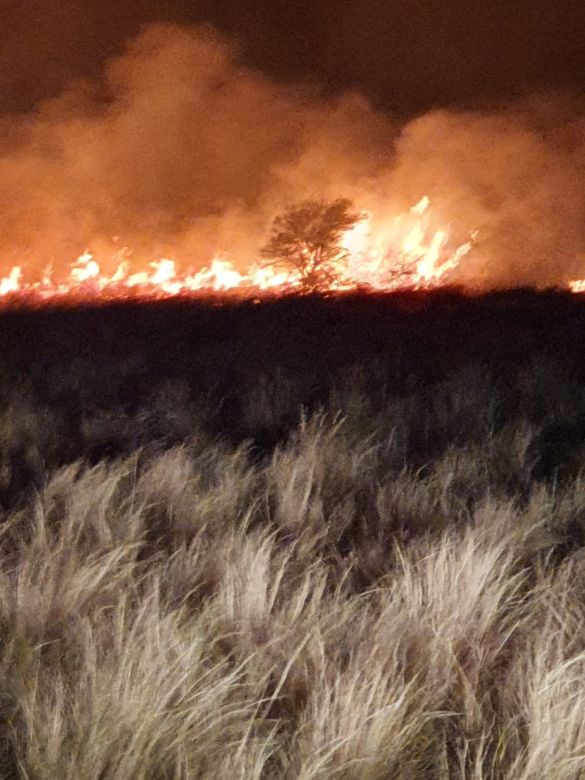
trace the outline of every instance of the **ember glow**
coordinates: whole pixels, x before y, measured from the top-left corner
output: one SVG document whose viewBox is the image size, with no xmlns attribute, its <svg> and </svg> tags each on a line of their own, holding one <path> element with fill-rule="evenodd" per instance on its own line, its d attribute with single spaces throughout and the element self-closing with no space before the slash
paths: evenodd
<svg viewBox="0 0 585 780">
<path fill-rule="evenodd" d="M 303 291 L 296 272 L 257 262 L 240 272 L 229 258 L 215 256 L 207 266 L 196 272 L 179 273 L 175 259 L 163 257 L 150 261 L 146 271 L 133 271 L 130 249 L 124 248 L 112 258 L 106 258 L 109 266 L 115 265 L 115 272 L 108 274 L 104 273 L 99 259 L 88 249 L 71 263 L 68 276 L 57 280 L 49 267 L 40 279 L 28 281 L 24 264 L 15 266 L 0 281 L 0 296 L 5 302 L 24 298 L 43 301 L 60 298 L 79 300 L 98 298 L 111 299 L 130 297 L 164 297 L 231 292 L 256 295 L 263 292 L 281 293 Z M 329 292 L 355 289 L 390 290 L 403 287 L 426 288 L 444 283 L 463 258 L 474 248 L 475 233 L 464 243 L 454 247 L 450 241 L 448 228 L 432 229 L 429 198 L 425 196 L 407 212 L 379 226 L 370 213 L 344 234 L 341 243 L 344 255 L 337 279 L 330 285 Z"/>
</svg>

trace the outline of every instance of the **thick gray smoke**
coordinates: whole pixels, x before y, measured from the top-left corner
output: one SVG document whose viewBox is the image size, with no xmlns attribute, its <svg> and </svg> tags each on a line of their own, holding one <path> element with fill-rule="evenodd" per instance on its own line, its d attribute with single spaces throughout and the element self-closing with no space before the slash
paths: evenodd
<svg viewBox="0 0 585 780">
<path fill-rule="evenodd" d="M 87 246 L 110 253 L 124 245 L 131 246 L 139 268 L 141 259 L 165 253 L 176 257 L 182 268 L 204 266 L 217 250 L 228 252 L 240 268 L 255 259 L 273 216 L 286 204 L 303 198 L 348 196 L 382 222 L 429 194 L 437 227 L 449 224 L 456 243 L 478 230 L 477 247 L 462 263 L 455 281 L 483 286 L 560 284 L 585 272 L 585 106 L 572 95 L 535 95 L 517 104 L 481 112 L 435 111 L 403 125 L 376 110 L 356 93 L 327 99 L 317 86 L 284 86 L 243 65 L 236 45 L 210 29 L 156 25 L 146 28 L 119 58 L 110 62 L 100 83 L 77 83 L 24 118 L 5 118 L 0 124 L 0 271 L 19 261 L 33 274 L 51 262 L 59 271 Z"/>
</svg>

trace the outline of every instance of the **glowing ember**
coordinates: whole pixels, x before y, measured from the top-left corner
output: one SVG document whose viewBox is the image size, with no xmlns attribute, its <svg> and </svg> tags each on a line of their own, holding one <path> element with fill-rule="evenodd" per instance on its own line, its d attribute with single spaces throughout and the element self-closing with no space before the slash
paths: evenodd
<svg viewBox="0 0 585 780">
<path fill-rule="evenodd" d="M 68 296 L 83 298 L 95 296 L 114 298 L 129 296 L 170 296 L 185 294 L 233 291 L 254 293 L 269 290 L 275 292 L 299 289 L 301 285 L 297 274 L 258 263 L 243 271 L 237 270 L 229 259 L 217 256 L 205 267 L 195 273 L 178 273 L 174 259 L 158 258 L 150 262 L 147 271 L 130 272 L 130 251 L 124 249 L 108 260 L 111 268 L 113 258 L 118 264 L 111 276 L 103 273 L 99 262 L 90 251 L 86 251 L 71 264 L 68 278 L 55 282 L 51 267 L 44 272 L 39 282 L 24 282 L 21 266 L 15 266 L 0 282 L 0 297 L 24 295 L 45 299 Z M 467 242 L 456 247 L 450 246 L 448 229 L 432 229 L 429 198 L 425 196 L 407 212 L 380 226 L 370 215 L 346 232 L 341 242 L 346 254 L 338 276 L 330 290 L 350 290 L 358 286 L 381 290 L 403 287 L 430 287 L 442 283 L 448 275 L 473 248 L 475 234 Z"/>
</svg>

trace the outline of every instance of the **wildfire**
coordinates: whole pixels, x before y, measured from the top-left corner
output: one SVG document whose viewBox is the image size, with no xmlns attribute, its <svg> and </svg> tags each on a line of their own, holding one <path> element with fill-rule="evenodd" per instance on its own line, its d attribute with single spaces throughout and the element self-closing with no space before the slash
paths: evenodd
<svg viewBox="0 0 585 780">
<path fill-rule="evenodd" d="M 585 293 L 585 279 L 581 279 L 577 280 L 569 281 L 569 286 L 570 290 L 574 293 L 580 294 L 581 293 Z"/>
<path fill-rule="evenodd" d="M 21 282 L 22 270 L 20 266 L 14 266 L 7 277 L 0 278 L 0 296 L 8 295 L 10 293 L 18 292 L 21 288 Z"/>
<path fill-rule="evenodd" d="M 115 271 L 109 275 L 103 272 L 100 263 L 89 250 L 73 261 L 66 279 L 56 281 L 51 269 L 47 269 L 38 281 L 24 282 L 22 266 L 14 266 L 4 278 L 0 277 L 0 297 L 7 299 L 22 296 L 45 300 L 58 297 L 87 298 L 97 297 L 116 298 L 143 296 L 169 297 L 175 295 L 234 291 L 254 294 L 264 291 L 282 292 L 298 290 L 301 285 L 298 275 L 294 272 L 256 263 L 244 271 L 237 270 L 229 259 L 217 256 L 205 267 L 195 273 L 179 273 L 173 259 L 163 257 L 152 260 L 145 271 L 132 272 L 127 249 L 117 253 L 118 263 Z M 378 290 L 389 290 L 404 287 L 431 287 L 442 283 L 448 275 L 473 248 L 475 233 L 467 242 L 455 247 L 451 245 L 448 229 L 432 229 L 429 198 L 425 196 L 406 213 L 398 216 L 380 228 L 369 215 L 344 234 L 341 243 L 344 253 L 343 264 L 331 290 L 350 290 L 357 287 L 367 287 Z"/>
<path fill-rule="evenodd" d="M 476 235 L 454 249 L 449 248 L 449 231 L 445 229 L 432 231 L 430 224 L 429 213 L 430 199 L 425 195 L 407 214 L 398 216 L 373 236 L 371 228 L 371 217 L 357 224 L 346 234 L 342 243 L 348 252 L 348 275 L 355 283 L 372 286 L 377 289 L 393 289 L 404 286 L 417 287 L 430 287 L 441 283 L 450 271 L 456 268 L 462 258 L 472 250 Z"/>
</svg>

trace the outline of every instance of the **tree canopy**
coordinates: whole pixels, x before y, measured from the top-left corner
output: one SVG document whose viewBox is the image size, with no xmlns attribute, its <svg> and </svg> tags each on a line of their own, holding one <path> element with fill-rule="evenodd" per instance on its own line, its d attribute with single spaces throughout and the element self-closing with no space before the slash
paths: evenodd
<svg viewBox="0 0 585 780">
<path fill-rule="evenodd" d="M 274 219 L 269 239 L 262 250 L 262 256 L 272 265 L 281 266 L 298 273 L 301 284 L 304 288 L 313 290 L 328 286 L 339 277 L 341 265 L 348 253 L 341 244 L 343 234 L 366 216 L 357 211 L 350 200 L 341 198 L 332 201 L 314 200 L 305 200 L 291 206 Z"/>
</svg>

